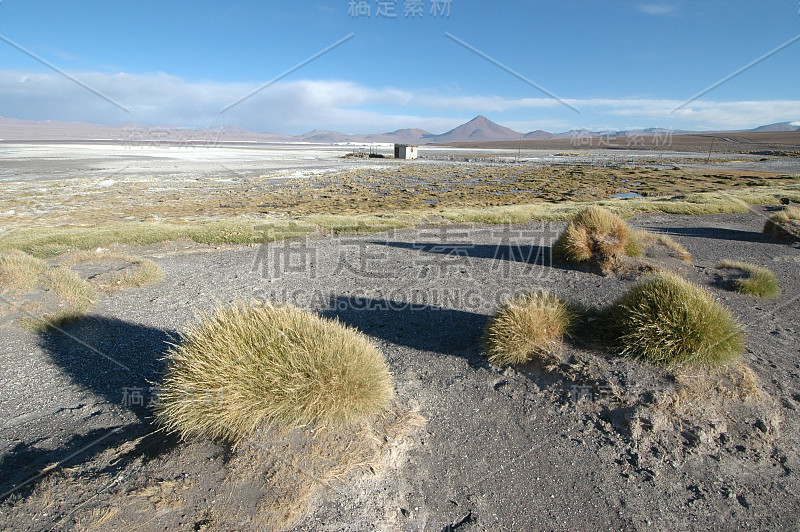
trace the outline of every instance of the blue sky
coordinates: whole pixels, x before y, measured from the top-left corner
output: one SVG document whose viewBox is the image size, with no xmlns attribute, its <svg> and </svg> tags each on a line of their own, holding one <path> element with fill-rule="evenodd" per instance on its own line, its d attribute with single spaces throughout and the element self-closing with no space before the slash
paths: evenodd
<svg viewBox="0 0 800 532">
<path fill-rule="evenodd" d="M 527 1 L 435 0 L 297 0 L 276 2 L 146 1 L 1 1 L 0 10 L 0 116 L 24 119 L 205 127 L 234 124 L 253 130 L 296 134 L 317 128 L 353 133 L 372 133 L 417 126 L 439 134 L 479 114 L 522 132 L 540 129 L 557 132 L 583 127 L 594 130 L 657 127 L 698 130 L 747 128 L 774 122 L 800 121 L 800 39 L 676 111 L 683 102 L 800 34 L 800 5 L 797 0 L 744 1 L 738 0 L 531 0 Z M 221 113 L 222 109 L 349 35 L 349 39 L 275 83 Z M 36 59 L 30 53 L 71 76 L 71 80 Z M 496 62 L 521 75 L 520 80 Z"/>
</svg>

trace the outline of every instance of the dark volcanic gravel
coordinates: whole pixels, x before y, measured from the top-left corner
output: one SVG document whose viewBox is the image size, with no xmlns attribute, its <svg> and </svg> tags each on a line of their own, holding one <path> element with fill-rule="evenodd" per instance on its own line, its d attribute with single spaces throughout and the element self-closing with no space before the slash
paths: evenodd
<svg viewBox="0 0 800 532">
<path fill-rule="evenodd" d="M 147 403 L 168 341 L 194 319 L 196 313 L 233 300 L 256 298 L 297 304 L 339 319 L 367 333 L 385 354 L 394 373 L 399 400 L 428 419 L 383 471 L 321 488 L 295 530 L 684 530 L 796 530 L 800 525 L 800 450 L 798 428 L 800 401 L 800 278 L 800 248 L 763 239 L 764 211 L 745 214 L 702 216 L 641 215 L 631 220 L 633 226 L 667 234 L 686 246 L 695 258 L 692 265 L 675 264 L 692 280 L 707 285 L 741 322 L 748 345 L 743 361 L 752 368 L 765 394 L 761 402 L 747 403 L 731 399 L 715 409 L 701 399 L 676 417 L 658 410 L 654 397 L 669 391 L 669 372 L 607 357 L 585 345 L 568 345 L 560 371 L 550 373 L 535 365 L 510 371 L 489 366 L 481 354 L 481 332 L 488 318 L 505 297 L 545 286 L 563 297 L 597 307 L 609 304 L 634 282 L 627 276 L 603 276 L 552 263 L 548 248 L 565 224 L 533 222 L 522 226 L 432 226 L 357 237 L 318 235 L 306 240 L 218 249 L 176 244 L 138 250 L 156 261 L 167 274 L 159 284 L 104 298 L 89 317 L 60 331 L 38 336 L 8 323 L 2 325 L 0 492 L 11 490 L 49 464 L 64 460 L 79 485 L 83 476 L 109 471 L 119 487 L 149 478 L 190 477 L 199 485 L 215 486 L 222 452 L 213 444 L 177 444 L 170 462 L 155 456 L 121 464 L 105 463 L 101 452 L 152 431 L 149 409 L 130 400 L 138 392 Z M 0 527 L 26 529 L 71 528 L 90 508 L 103 508 L 108 500 L 104 491 L 66 490 L 56 515 L 31 511 L 24 503 L 41 478 L 3 499 Z M 773 301 L 728 292 L 717 283 L 713 265 L 724 257 L 769 267 L 780 280 L 784 295 Z M 143 529 L 185 528 L 214 529 L 213 508 L 223 500 L 210 489 L 203 493 L 187 492 L 182 505 L 156 513 Z"/>
</svg>

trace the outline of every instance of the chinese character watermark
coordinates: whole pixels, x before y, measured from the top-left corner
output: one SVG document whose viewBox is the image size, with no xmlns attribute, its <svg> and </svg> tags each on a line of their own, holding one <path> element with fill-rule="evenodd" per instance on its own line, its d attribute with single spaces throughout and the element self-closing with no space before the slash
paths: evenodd
<svg viewBox="0 0 800 532">
<path fill-rule="evenodd" d="M 140 387 L 123 387 L 121 401 L 122 406 L 127 407 L 137 407 L 156 408 L 160 406 L 164 391 L 163 387 L 156 385 L 148 388 Z M 210 407 L 220 404 L 223 398 L 223 390 L 215 389 L 217 390 L 208 390 L 203 393 L 198 394 L 194 400 L 200 406 L 206 406 Z"/>
<path fill-rule="evenodd" d="M 569 395 L 573 403 L 579 403 L 583 401 L 593 402 L 614 396 L 613 388 L 608 385 L 581 385 L 573 384 L 570 388 Z"/>
<path fill-rule="evenodd" d="M 396 14 L 395 10 L 396 4 L 396 0 L 377 0 L 377 5 L 378 9 L 376 13 L 376 17 L 383 18 L 396 18 Z"/>
<path fill-rule="evenodd" d="M 403 275 L 423 279 L 443 279 L 456 274 L 468 280 L 481 278 L 485 269 L 506 279 L 518 276 L 543 278 L 551 272 L 553 263 L 551 248 L 559 233 L 549 222 L 539 222 L 521 226 L 505 224 L 488 229 L 470 230 L 456 226 L 444 225 L 433 228 L 421 228 L 411 235 L 390 230 L 382 240 L 367 240 L 362 237 L 335 235 L 325 239 L 307 236 L 315 230 L 309 226 L 271 225 L 263 226 L 263 244 L 258 248 L 250 270 L 269 280 L 281 279 L 284 275 L 304 276 L 309 279 L 337 277 L 344 275 L 365 279 L 395 279 L 398 274 L 397 263 L 401 261 L 408 266 Z M 333 257 L 333 261 L 321 261 L 321 246 L 325 246 L 325 257 Z"/>
<path fill-rule="evenodd" d="M 144 393 L 144 388 L 138 387 L 124 387 L 122 391 L 122 405 L 126 407 L 137 406 L 145 406 L 143 391 Z"/>
<path fill-rule="evenodd" d="M 121 141 L 122 146 L 126 148 L 141 147 L 175 147 L 179 148 L 198 147 L 216 147 L 221 145 L 221 139 L 224 134 L 222 128 L 208 128 L 195 130 L 176 128 L 153 128 L 127 127 L 122 130 Z"/>
<path fill-rule="evenodd" d="M 423 0 L 406 0 L 404 4 L 404 18 L 422 18 L 424 9 Z"/>
<path fill-rule="evenodd" d="M 430 13 L 434 18 L 439 17 L 449 17 L 451 8 L 452 0 L 431 0 L 431 6 Z"/>
<path fill-rule="evenodd" d="M 348 0 L 348 16 L 354 19 L 368 19 L 373 17 L 377 19 L 398 19 L 398 1 L 402 1 L 402 13 L 404 19 L 423 19 L 425 15 L 426 0 Z M 453 0 L 427 0 L 429 4 L 428 15 L 432 18 L 444 19 L 450 17 Z"/>
<path fill-rule="evenodd" d="M 349 6 L 348 13 L 350 17 L 355 18 L 370 18 L 371 6 L 369 0 L 349 0 Z"/>
<path fill-rule="evenodd" d="M 122 387 L 122 393 L 121 404 L 125 407 L 133 407 L 137 406 L 151 408 L 158 406 L 160 403 L 160 398 L 162 390 L 161 386 L 152 386 L 146 389 L 142 387 Z"/>
</svg>

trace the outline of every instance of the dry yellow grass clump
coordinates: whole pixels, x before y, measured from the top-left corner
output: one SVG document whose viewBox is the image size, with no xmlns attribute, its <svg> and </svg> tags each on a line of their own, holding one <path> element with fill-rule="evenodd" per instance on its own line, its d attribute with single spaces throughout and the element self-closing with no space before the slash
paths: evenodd
<svg viewBox="0 0 800 532">
<path fill-rule="evenodd" d="M 684 262 L 691 263 L 692 261 L 692 257 L 689 251 L 682 245 L 667 235 L 660 234 L 656 236 L 657 241 L 667 247 L 679 259 Z"/>
<path fill-rule="evenodd" d="M 800 208 L 792 207 L 788 207 L 771 215 L 765 223 L 763 231 L 769 237 L 782 240 L 800 240 Z"/>
<path fill-rule="evenodd" d="M 730 312 L 719 304 L 708 291 L 674 274 L 660 273 L 640 281 L 610 309 L 606 318 L 622 354 L 652 362 L 670 364 L 716 365 L 726 363 L 738 357 L 744 349 L 742 334 Z"/>
<path fill-rule="evenodd" d="M 393 383 L 387 364 L 380 352 L 359 331 L 293 307 L 279 307 L 261 303 L 235 303 L 218 309 L 187 330 L 181 343 L 173 347 L 168 354 L 169 365 L 157 411 L 158 419 L 167 430 L 178 432 L 184 437 L 204 436 L 232 441 L 240 441 L 261 427 L 275 426 L 286 427 L 311 423 L 326 425 L 343 425 L 370 417 L 384 410 L 393 398 Z"/>
<path fill-rule="evenodd" d="M 20 251 L 5 251 L 0 256 L 0 287 L 4 291 L 23 293 L 28 291 L 34 287 L 38 282 L 40 277 L 49 267 L 43 260 L 32 257 Z"/>
<path fill-rule="evenodd" d="M 617 257 L 625 255 L 627 249 L 633 253 L 636 246 L 629 247 L 631 236 L 631 229 L 621 218 L 606 208 L 595 205 L 590 205 L 576 214 L 560 237 L 554 244 L 553 251 L 556 257 L 566 261 L 579 263 L 592 262 L 599 266 L 602 271 L 609 268 Z"/>
<path fill-rule="evenodd" d="M 18 251 L 8 251 L 0 254 L 0 293 L 7 293 L 11 297 L 3 302 L 4 312 L 18 312 L 22 314 L 21 324 L 33 329 L 45 329 L 63 324 L 82 316 L 93 307 L 97 299 L 97 295 L 94 289 L 74 272 L 64 267 L 52 267 L 42 260 Z"/>
<path fill-rule="evenodd" d="M 504 366 L 526 364 L 536 357 L 549 361 L 555 358 L 564 336 L 568 334 L 577 313 L 553 293 L 545 290 L 538 291 L 507 301 L 498 311 L 488 324 L 485 333 L 485 341 L 488 358 L 491 363 Z"/>
<path fill-rule="evenodd" d="M 642 230 L 633 230 L 626 251 L 626 255 L 633 257 L 640 257 L 644 255 L 645 249 L 657 243 L 663 245 L 668 251 L 670 255 L 684 262 L 691 263 L 692 257 L 688 250 L 681 244 L 669 236 L 662 234 L 654 234 L 650 232 Z"/>
</svg>

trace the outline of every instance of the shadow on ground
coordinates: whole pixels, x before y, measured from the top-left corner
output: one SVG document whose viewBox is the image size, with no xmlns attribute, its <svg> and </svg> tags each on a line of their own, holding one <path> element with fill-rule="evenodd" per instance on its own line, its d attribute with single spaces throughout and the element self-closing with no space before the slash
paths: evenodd
<svg viewBox="0 0 800 532">
<path fill-rule="evenodd" d="M 479 244 L 467 244 L 463 243 L 455 244 L 420 242 L 386 241 L 375 241 L 369 243 L 397 248 L 445 255 L 453 257 L 465 257 L 486 259 L 503 260 L 545 266 L 552 262 L 549 246 L 523 245 Z"/>
<path fill-rule="evenodd" d="M 683 236 L 747 242 L 772 243 L 779 243 L 768 238 L 760 232 L 710 227 L 692 228 L 648 227 L 643 228 L 646 230 L 657 234 L 660 233 L 672 236 Z"/>
<path fill-rule="evenodd" d="M 43 472 L 58 469 L 51 465 L 68 466 L 89 459 L 127 440 L 144 437 L 130 454 L 148 454 L 157 455 L 175 445 L 175 438 L 158 432 L 149 436 L 156 429 L 152 421 L 153 382 L 157 382 L 163 370 L 163 357 L 170 343 L 179 338 L 173 332 L 126 322 L 118 319 L 91 316 L 40 333 L 40 345 L 58 367 L 72 379 L 74 383 L 109 403 L 118 414 L 109 414 L 106 407 L 99 407 L 99 411 L 78 413 L 86 417 L 76 420 L 83 433 L 74 433 L 56 449 L 49 448 L 41 441 L 21 442 L 0 458 L 0 471 L 4 472 L 0 488 L 0 500 L 6 499 L 11 489 L 23 496 L 35 486 L 36 481 L 21 485 L 38 475 L 44 478 Z M 125 460 L 118 460 L 113 469 L 121 469 Z"/>
<path fill-rule="evenodd" d="M 370 241 L 371 244 L 380 245 L 408 250 L 412 250 L 448 256 L 453 262 L 453 266 L 458 261 L 471 258 L 506 261 L 524 264 L 531 270 L 539 268 L 553 268 L 587 272 L 591 270 L 585 265 L 578 265 L 566 263 L 554 259 L 551 246 L 541 245 L 501 244 L 451 244 L 393 241 Z"/>
<path fill-rule="evenodd" d="M 428 351 L 446 355 L 463 357 L 474 365 L 484 365 L 481 355 L 482 332 L 489 318 L 482 314 L 427 305 L 381 299 L 335 296 L 331 300 L 329 309 L 321 312 L 328 317 L 335 317 L 344 323 L 357 328 L 366 334 L 389 342 L 422 351 Z"/>
<path fill-rule="evenodd" d="M 171 342 L 178 341 L 178 333 L 126 322 L 113 318 L 89 316 L 57 329 L 51 329 L 40 334 L 40 345 L 50 357 L 75 383 L 112 404 L 125 406 L 143 420 L 149 415 L 148 404 L 152 398 L 152 383 L 157 381 L 163 371 L 163 358 Z"/>
</svg>

